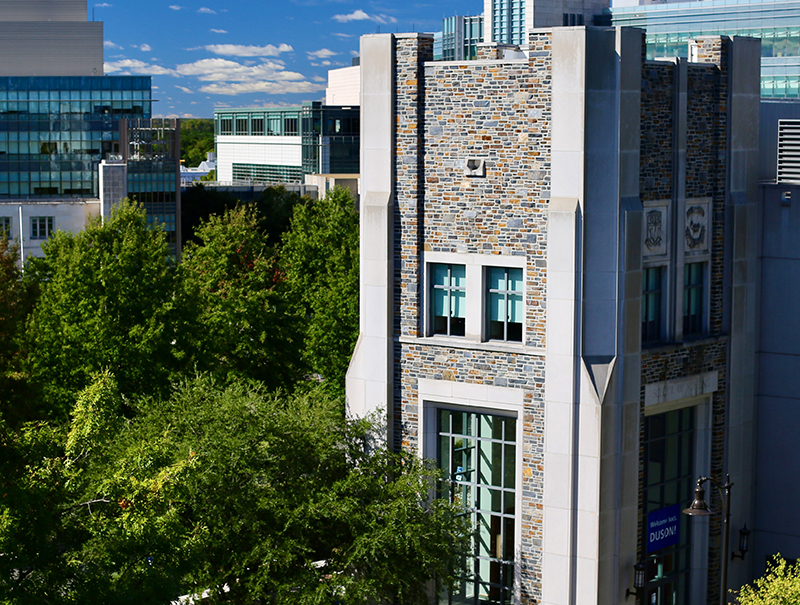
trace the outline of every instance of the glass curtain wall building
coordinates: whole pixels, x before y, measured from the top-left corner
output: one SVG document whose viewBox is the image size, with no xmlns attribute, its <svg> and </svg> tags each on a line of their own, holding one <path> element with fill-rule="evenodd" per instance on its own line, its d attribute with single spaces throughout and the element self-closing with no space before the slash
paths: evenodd
<svg viewBox="0 0 800 605">
<path fill-rule="evenodd" d="M 0 77 L 0 198 L 94 198 L 98 197 L 97 168 L 101 160 L 110 155 L 119 153 L 119 126 L 121 118 L 148 118 L 152 115 L 151 78 L 147 76 L 52 76 L 48 77 Z"/>
<path fill-rule="evenodd" d="M 492 39 L 496 43 L 518 45 L 527 43 L 526 36 L 526 0 L 491 0 L 490 11 L 487 11 L 487 27 L 491 27 Z"/>
<path fill-rule="evenodd" d="M 788 99 L 800 99 L 800 1 L 750 0 L 704 0 L 700 2 L 674 2 L 627 6 L 615 6 L 605 11 L 606 24 L 638 27 L 646 30 L 647 58 L 679 56 L 688 57 L 688 40 L 701 35 L 749 36 L 761 39 L 761 98 Z"/>
</svg>

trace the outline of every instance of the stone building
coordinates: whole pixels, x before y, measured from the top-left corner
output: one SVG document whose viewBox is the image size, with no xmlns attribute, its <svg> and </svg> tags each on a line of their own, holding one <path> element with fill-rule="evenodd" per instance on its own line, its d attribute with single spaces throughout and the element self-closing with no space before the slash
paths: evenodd
<svg viewBox="0 0 800 605">
<path fill-rule="evenodd" d="M 441 603 L 622 603 L 631 590 L 640 603 L 704 603 L 718 597 L 720 575 L 719 524 L 679 514 L 690 503 L 698 475 L 734 480 L 732 528 L 752 522 L 753 422 L 759 67 L 758 43 L 744 38 L 709 37 L 696 40 L 696 60 L 645 61 L 642 31 L 622 28 L 560 27 L 532 31 L 527 44 L 515 48 L 484 43 L 475 62 L 432 62 L 432 37 L 424 34 L 371 35 L 361 38 L 361 332 L 348 375 L 348 406 L 352 415 L 387 414 L 389 444 L 437 461 L 453 482 L 452 494 L 470 514 L 477 532 L 468 573 L 456 593 L 439 595 Z M 729 565 L 729 587 L 750 579 L 748 561 Z M 645 587 L 634 592 L 634 564 L 645 561 Z M 716 505 L 719 494 L 707 483 L 707 497 Z"/>
</svg>

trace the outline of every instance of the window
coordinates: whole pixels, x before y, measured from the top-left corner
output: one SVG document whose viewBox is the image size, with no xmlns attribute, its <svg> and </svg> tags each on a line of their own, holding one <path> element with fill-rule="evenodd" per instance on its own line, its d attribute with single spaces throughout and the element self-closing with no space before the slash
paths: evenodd
<svg viewBox="0 0 800 605">
<path fill-rule="evenodd" d="M 248 135 L 248 121 L 246 117 L 236 117 L 236 133 L 234 134 L 241 135 Z"/>
<path fill-rule="evenodd" d="M 288 117 L 284 119 L 284 135 L 298 135 L 298 118 L 294 117 Z"/>
<path fill-rule="evenodd" d="M 0 216 L 0 238 L 7 240 L 11 237 L 11 218 L 7 216 Z"/>
<path fill-rule="evenodd" d="M 474 530 L 473 550 L 465 566 L 466 573 L 453 593 L 443 595 L 439 603 L 452 604 L 508 604 L 513 602 L 516 498 L 516 417 L 442 409 L 437 409 L 438 466 L 450 475 L 449 494 L 441 494 L 460 504 L 471 518 Z"/>
<path fill-rule="evenodd" d="M 233 126 L 233 120 L 230 118 L 220 118 L 220 135 L 231 135 Z"/>
<path fill-rule="evenodd" d="M 644 511 L 643 527 L 648 527 L 648 516 L 668 507 L 684 508 L 690 503 L 696 477 L 694 464 L 696 435 L 695 430 L 696 407 L 687 407 L 665 413 L 645 417 L 644 430 Z M 691 536 L 692 524 L 687 516 L 679 513 L 679 539 L 673 544 L 660 548 L 658 544 L 650 543 L 645 531 L 643 550 L 647 556 L 645 596 L 644 603 L 661 603 L 674 605 L 690 602 Z"/>
<path fill-rule="evenodd" d="M 662 338 L 662 279 L 663 267 L 650 267 L 643 270 L 642 316 L 642 343 L 648 343 L 660 342 Z"/>
<path fill-rule="evenodd" d="M 466 293 L 466 265 L 434 264 L 431 269 L 432 287 L 431 293 L 433 316 L 433 333 L 450 336 L 464 336 L 466 311 L 465 303 Z"/>
<path fill-rule="evenodd" d="M 41 216 L 42 217 L 31 217 L 31 239 L 37 239 L 44 240 L 49 238 L 52 234 L 54 230 L 54 217 L 49 216 L 45 217 Z"/>
<path fill-rule="evenodd" d="M 487 303 L 488 339 L 497 340 L 522 342 L 523 309 L 522 294 L 523 289 L 522 278 L 522 269 L 516 268 L 491 267 L 487 269 L 488 298 Z"/>
<path fill-rule="evenodd" d="M 267 134 L 270 135 L 281 135 L 281 120 L 280 116 L 269 116 L 267 123 L 268 127 Z"/>
<path fill-rule="evenodd" d="M 258 118 L 253 118 L 251 123 L 252 131 L 252 135 L 264 135 L 264 120 L 263 116 Z"/>
<path fill-rule="evenodd" d="M 683 331 L 684 337 L 703 333 L 704 327 L 704 275 L 705 263 L 689 263 L 684 266 L 684 300 Z"/>
</svg>

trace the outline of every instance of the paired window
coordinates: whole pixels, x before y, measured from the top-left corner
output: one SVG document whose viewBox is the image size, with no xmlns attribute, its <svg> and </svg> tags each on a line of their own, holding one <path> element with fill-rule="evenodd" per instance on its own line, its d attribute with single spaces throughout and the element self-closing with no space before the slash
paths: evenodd
<svg viewBox="0 0 800 605">
<path fill-rule="evenodd" d="M 236 117 L 236 130 L 235 134 L 240 135 L 248 135 L 248 118 L 242 118 Z"/>
<path fill-rule="evenodd" d="M 430 309 L 432 319 L 429 326 L 429 332 L 435 335 L 456 336 L 464 336 L 467 330 L 468 314 L 467 308 L 468 290 L 474 288 L 476 292 L 469 297 L 483 295 L 482 306 L 484 339 L 511 342 L 522 342 L 523 338 L 524 309 L 523 300 L 523 269 L 503 267 L 477 267 L 475 271 L 481 271 L 482 294 L 477 291 L 478 285 L 468 287 L 468 266 L 459 264 L 431 264 L 430 269 Z M 476 332 L 480 329 L 477 316 L 471 332 Z"/>
<path fill-rule="evenodd" d="M 219 124 L 219 135 L 233 135 L 233 120 L 230 118 L 221 118 Z"/>
<path fill-rule="evenodd" d="M 646 267 L 643 271 L 641 310 L 641 335 L 643 344 L 654 344 L 663 342 L 674 336 L 678 329 L 676 325 L 670 328 L 671 320 L 667 321 L 666 317 L 674 315 L 668 312 L 667 303 L 673 298 L 665 296 L 670 290 L 666 285 L 666 266 Z M 683 270 L 683 288 L 682 307 L 674 314 L 679 322 L 682 316 L 682 338 L 691 338 L 704 334 L 707 329 L 706 275 L 708 263 L 704 262 L 685 263 Z"/>
<path fill-rule="evenodd" d="M 10 239 L 11 233 L 11 218 L 7 216 L 0 216 L 0 238 L 6 240 Z"/>
<path fill-rule="evenodd" d="M 54 231 L 54 217 L 50 216 L 35 216 L 31 218 L 31 239 L 45 240 L 50 238 Z"/>
<path fill-rule="evenodd" d="M 433 333 L 450 336 L 464 336 L 465 332 L 466 308 L 466 269 L 465 265 L 441 264 L 434 264 L 432 273 Z"/>
<path fill-rule="evenodd" d="M 464 564 L 465 574 L 455 591 L 441 595 L 439 603 L 443 605 L 464 604 L 513 604 L 516 501 L 516 417 L 443 409 L 437 409 L 437 457 L 439 465 L 450 477 L 448 492 L 439 495 L 459 504 L 471 520 L 474 531 L 472 549 Z"/>
</svg>

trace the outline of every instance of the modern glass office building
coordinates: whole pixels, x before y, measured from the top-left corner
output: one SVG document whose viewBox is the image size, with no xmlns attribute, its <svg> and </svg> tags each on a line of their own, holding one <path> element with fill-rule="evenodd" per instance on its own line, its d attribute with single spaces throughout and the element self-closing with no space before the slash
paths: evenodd
<svg viewBox="0 0 800 605">
<path fill-rule="evenodd" d="M 482 15 L 475 16 L 453 16 L 444 18 L 442 24 L 443 28 L 442 32 L 434 34 L 434 60 L 456 61 L 477 59 L 477 45 L 484 41 L 484 19 Z"/>
<path fill-rule="evenodd" d="M 487 17 L 486 27 L 491 29 L 491 40 L 503 44 L 526 44 L 526 0 L 490 0 L 489 10 L 484 10 Z"/>
<path fill-rule="evenodd" d="M 677 56 L 688 57 L 688 40 L 700 35 L 750 36 L 761 39 L 761 98 L 800 99 L 800 0 L 704 0 L 691 2 L 673 2 L 626 6 L 616 5 L 605 11 L 608 24 L 639 27 L 646 30 L 647 58 Z"/>
<path fill-rule="evenodd" d="M 355 174 L 359 172 L 360 115 L 358 107 L 327 106 L 319 102 L 308 102 L 301 106 L 288 108 L 265 108 L 215 109 L 215 125 L 218 181 L 227 182 L 276 183 L 302 182 L 305 174 Z"/>
<path fill-rule="evenodd" d="M 50 77 L 0 77 L 0 198 L 75 198 L 97 197 L 97 167 L 102 159 L 119 152 L 119 122 L 121 118 L 149 118 L 151 114 L 151 78 L 147 76 L 54 76 Z"/>
</svg>

